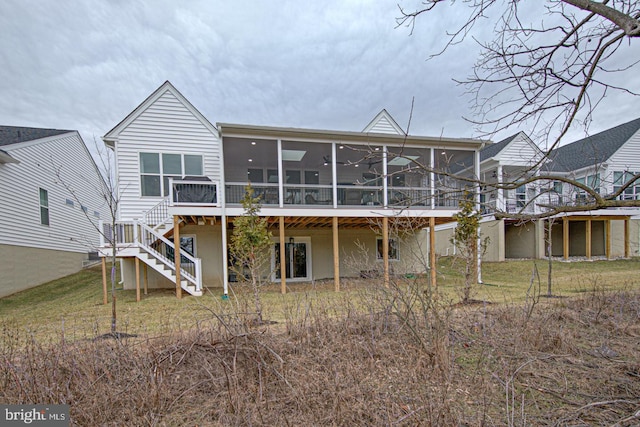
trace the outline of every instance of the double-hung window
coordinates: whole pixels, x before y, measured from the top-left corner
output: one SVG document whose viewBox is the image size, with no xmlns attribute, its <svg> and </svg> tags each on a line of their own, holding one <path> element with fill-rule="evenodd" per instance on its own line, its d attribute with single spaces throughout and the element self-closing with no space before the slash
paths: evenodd
<svg viewBox="0 0 640 427">
<path fill-rule="evenodd" d="M 527 204 L 526 184 L 525 186 L 524 184 L 519 186 L 516 189 L 516 204 L 518 208 L 524 208 Z"/>
<path fill-rule="evenodd" d="M 620 190 L 623 185 L 632 180 L 634 176 L 638 174 L 638 172 L 620 171 L 614 171 L 613 180 L 613 191 L 614 193 Z M 640 178 L 626 188 L 624 190 L 618 197 L 619 200 L 636 200 L 640 199 Z"/>
<path fill-rule="evenodd" d="M 169 195 L 169 178 L 179 179 L 185 176 L 203 176 L 203 157 L 200 155 L 195 155 L 168 153 L 150 153 L 140 152 L 140 172 L 141 196 L 146 197 L 159 197 Z"/>
<path fill-rule="evenodd" d="M 596 174 L 592 175 L 588 175 L 586 181 L 586 185 L 593 189 L 594 190 L 598 193 L 600 192 L 600 178 L 599 174 Z"/>
<path fill-rule="evenodd" d="M 39 191 L 40 218 L 41 225 L 50 226 L 49 213 L 48 191 L 44 189 L 40 188 Z"/>
</svg>

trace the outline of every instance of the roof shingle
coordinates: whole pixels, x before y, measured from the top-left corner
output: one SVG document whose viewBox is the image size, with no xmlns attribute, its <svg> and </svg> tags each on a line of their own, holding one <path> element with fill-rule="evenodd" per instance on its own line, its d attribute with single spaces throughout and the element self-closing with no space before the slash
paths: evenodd
<svg viewBox="0 0 640 427">
<path fill-rule="evenodd" d="M 495 156 L 520 134 L 520 132 L 515 134 L 496 143 L 488 145 L 480 151 L 480 155 L 481 161 L 488 159 Z"/>
<path fill-rule="evenodd" d="M 5 146 L 22 142 L 35 140 L 49 137 L 71 132 L 74 132 L 70 130 L 46 129 L 26 127 L 6 126 L 0 126 L 0 146 Z"/>
<path fill-rule="evenodd" d="M 629 122 L 616 126 L 612 128 L 553 150 L 549 155 L 550 162 L 546 165 L 549 171 L 560 172 L 566 172 L 573 171 L 605 162 L 631 138 L 640 128 L 640 117 Z"/>
</svg>

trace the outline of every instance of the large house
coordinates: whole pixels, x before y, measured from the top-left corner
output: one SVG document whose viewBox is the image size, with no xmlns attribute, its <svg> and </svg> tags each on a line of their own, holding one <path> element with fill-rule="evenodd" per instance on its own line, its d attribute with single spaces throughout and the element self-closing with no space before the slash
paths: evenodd
<svg viewBox="0 0 640 427">
<path fill-rule="evenodd" d="M 78 131 L 7 126 L 0 127 L 0 226 L 0 297 L 79 271 L 88 259 L 88 254 L 96 251 L 99 243 L 97 229 L 98 221 L 108 215 L 101 197 L 104 181 Z"/>
<path fill-rule="evenodd" d="M 546 256 L 550 239 L 552 255 L 564 257 L 627 257 L 639 254 L 640 210 L 636 208 L 614 208 L 559 214 L 544 220 L 527 220 L 527 216 L 541 214 L 554 206 L 580 206 L 590 201 L 585 191 L 560 180 L 530 182 L 511 189 L 495 189 L 492 184 L 517 182 L 536 174 L 563 177 L 582 183 L 602 194 L 613 194 L 640 171 L 640 117 L 553 150 L 547 157 L 522 131 L 497 143 L 486 145 L 481 151 L 480 180 L 487 185 L 481 195 L 484 217 L 481 227 L 482 234 L 491 238 L 484 259 L 490 261 L 500 261 L 510 258 L 541 258 Z M 438 230 L 439 254 L 453 253 L 454 249 L 447 237 L 451 232 L 451 226 L 440 226 Z M 640 183 L 628 187 L 617 199 L 623 200 L 640 200 Z M 496 219 L 495 212 L 501 213 L 500 219 Z M 551 229 L 549 240 L 549 224 Z"/>
<path fill-rule="evenodd" d="M 170 82 L 165 82 L 102 138 L 115 152 L 120 204 L 116 231 L 105 224 L 106 236 L 101 254 L 108 257 L 116 243 L 116 256 L 122 260 L 124 288 L 175 286 L 178 296 L 184 291 L 201 296 L 204 287 L 221 287 L 227 294 L 229 284 L 238 279 L 228 249 L 234 218 L 243 214 L 241 202 L 249 181 L 261 201 L 260 215 L 266 218 L 273 237 L 270 268 L 264 272 L 265 278 L 281 284 L 284 293 L 287 283 L 331 279 L 339 290 L 341 277 L 379 274 L 387 280 L 390 274 L 413 274 L 430 272 L 435 281 L 434 262 L 426 258 L 428 242 L 433 246 L 435 225 L 451 221 L 457 211 L 459 197 L 477 197 L 473 179 L 455 179 L 450 172 L 458 168 L 466 169 L 468 178 L 478 175 L 480 149 L 484 141 L 407 135 L 384 109 L 361 131 L 355 132 L 217 123 L 210 122 Z"/>
</svg>

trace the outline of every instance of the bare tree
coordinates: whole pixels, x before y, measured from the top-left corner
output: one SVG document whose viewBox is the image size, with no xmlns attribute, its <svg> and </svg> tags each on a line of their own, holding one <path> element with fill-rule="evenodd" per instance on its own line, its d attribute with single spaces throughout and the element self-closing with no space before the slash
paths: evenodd
<svg viewBox="0 0 640 427">
<path fill-rule="evenodd" d="M 92 190 L 108 211 L 108 219 L 102 223 L 89 215 L 88 211 L 83 210 L 84 215 L 110 248 L 111 268 L 110 274 L 112 306 L 111 329 L 111 334 L 117 335 L 116 286 L 116 276 L 117 248 L 119 232 L 116 222 L 119 202 L 119 196 L 114 168 L 115 161 L 113 151 L 99 144 L 94 138 L 94 146 L 98 154 L 94 158 L 94 163 L 97 159 L 96 167 L 97 172 L 102 179 Z M 71 179 L 64 174 L 62 166 L 53 164 L 53 168 L 58 181 L 78 204 L 82 204 L 80 198 Z M 81 176 L 75 176 L 73 180 L 93 181 Z"/>
<path fill-rule="evenodd" d="M 640 174 L 633 174 L 612 192 L 601 194 L 600 189 L 566 174 L 556 173 L 548 166 L 556 148 L 572 126 L 580 124 L 587 130 L 602 99 L 613 91 L 638 97 L 640 89 L 631 86 L 639 60 L 637 45 L 640 34 L 640 0 L 601 1 L 587 0 L 550 0 L 535 2 L 484 0 L 470 0 L 459 2 L 445 2 L 441 0 L 422 0 L 415 9 L 399 6 L 401 15 L 397 20 L 398 25 L 414 29 L 421 19 L 441 19 L 443 12 L 460 17 L 460 21 L 448 31 L 442 49 L 431 56 L 443 55 L 455 45 L 470 37 L 480 46 L 480 54 L 469 76 L 455 80 L 465 86 L 472 97 L 472 117 L 466 119 L 477 125 L 481 136 L 488 136 L 511 127 L 524 130 L 543 148 L 543 155 L 532 161 L 528 169 L 504 182 L 485 182 L 472 174 L 463 174 L 455 170 L 433 170 L 439 179 L 450 178 L 468 186 L 477 185 L 489 193 L 499 190 L 508 191 L 529 184 L 543 189 L 553 182 L 563 183 L 581 197 L 568 204 L 549 204 L 544 201 L 545 190 L 540 192 L 528 202 L 545 208 L 534 215 L 524 212 L 497 212 L 497 217 L 519 218 L 527 220 L 551 217 L 557 214 L 615 207 L 639 207 L 640 200 L 625 200 L 621 195 L 640 178 Z M 483 32 L 479 25 L 493 24 L 492 36 L 482 40 Z"/>
<path fill-rule="evenodd" d="M 632 68 L 638 63 L 638 58 L 624 53 L 633 53 L 631 46 L 640 35 L 640 4 L 638 0 L 605 1 L 581 0 L 551 0 L 535 2 L 484 0 L 470 0 L 462 2 L 445 2 L 441 0 L 423 0 L 418 8 L 410 11 L 400 7 L 401 16 L 397 19 L 398 25 L 415 26 L 419 17 L 433 15 L 445 7 L 467 9 L 468 14 L 458 12 L 458 16 L 466 16 L 459 25 L 451 30 L 439 55 L 471 35 L 480 46 L 481 52 L 469 77 L 457 81 L 466 86 L 474 101 L 474 118 L 468 119 L 483 129 L 486 135 L 524 123 L 536 139 L 552 137 L 548 150 L 554 149 L 576 119 L 587 127 L 598 104 L 611 91 L 619 91 L 638 96 L 638 89 L 624 86 L 625 78 L 638 72 Z M 478 39 L 473 28 L 481 21 L 486 23 L 488 19 L 494 22 L 494 37 L 489 40 Z"/>
</svg>

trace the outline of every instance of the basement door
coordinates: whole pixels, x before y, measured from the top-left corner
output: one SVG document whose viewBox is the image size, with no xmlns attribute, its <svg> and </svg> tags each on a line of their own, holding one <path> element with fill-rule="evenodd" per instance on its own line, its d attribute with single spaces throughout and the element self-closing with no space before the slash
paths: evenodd
<svg viewBox="0 0 640 427">
<path fill-rule="evenodd" d="M 298 281 L 306 281 L 311 280 L 311 244 L 309 237 L 297 237 L 285 242 L 285 259 L 284 259 L 286 274 L 286 279 L 293 282 Z M 280 260 L 280 244 L 278 240 L 272 247 L 272 260 L 271 264 L 273 273 L 273 281 L 279 281 L 281 277 Z"/>
</svg>

